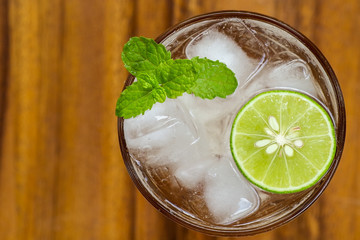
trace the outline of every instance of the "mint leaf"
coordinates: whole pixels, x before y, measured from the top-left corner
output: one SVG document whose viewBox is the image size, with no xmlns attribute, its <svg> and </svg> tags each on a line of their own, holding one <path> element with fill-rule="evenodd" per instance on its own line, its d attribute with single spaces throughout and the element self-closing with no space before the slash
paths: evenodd
<svg viewBox="0 0 360 240">
<path fill-rule="evenodd" d="M 163 103 L 166 99 L 166 93 L 164 89 L 159 87 L 158 87 L 154 89 L 152 93 L 154 100 L 157 102 Z"/>
<path fill-rule="evenodd" d="M 125 67 L 131 74 L 135 76 L 142 73 L 149 73 L 154 71 L 161 63 L 171 59 L 171 53 L 165 49 L 165 48 L 162 44 L 158 44 L 153 40 L 148 38 L 140 37 L 133 37 L 125 44 L 123 50 L 122 55 L 122 59 L 124 63 Z"/>
<path fill-rule="evenodd" d="M 185 59 L 178 59 L 176 60 L 170 60 L 165 63 L 160 65 L 156 72 L 156 76 L 158 80 L 160 85 L 166 92 L 167 98 L 175 98 L 181 95 L 194 85 L 196 79 L 195 78 L 196 72 L 193 65 L 192 61 Z"/>
<path fill-rule="evenodd" d="M 214 61 L 204 58 L 194 57 L 192 61 L 197 72 L 197 79 L 195 84 L 190 88 L 188 92 L 194 93 L 194 95 L 202 98 L 212 99 L 216 97 L 224 98 L 228 95 L 233 93 L 237 87 L 238 83 L 234 73 L 228 68 L 227 68 L 225 64 L 218 61 Z"/>
<path fill-rule="evenodd" d="M 158 44 L 153 40 L 142 37 L 133 37 L 125 44 L 122 55 L 123 61 L 127 70 L 138 79 L 125 89 L 120 96 L 117 102 L 116 109 L 116 115 L 120 117 L 129 118 L 142 114 L 149 109 L 157 102 L 161 103 L 165 101 L 166 97 L 173 98 L 180 96 L 185 92 L 192 93 L 197 97 L 212 99 L 216 97 L 220 97 L 224 98 L 234 92 L 237 86 L 237 81 L 233 72 L 222 63 L 218 61 L 213 61 L 205 58 L 181 59 L 171 60 L 171 53 L 165 49 L 164 45 Z"/>
<path fill-rule="evenodd" d="M 116 104 L 116 115 L 121 117 L 128 118 L 134 117 L 140 114 L 144 114 L 145 111 L 149 109 L 157 102 L 163 102 L 166 98 L 166 94 L 164 90 L 160 88 L 144 88 L 139 82 L 135 82 L 128 86 L 122 93 Z"/>
<path fill-rule="evenodd" d="M 152 73 L 151 75 L 143 73 L 143 74 L 138 75 L 137 78 L 138 82 L 142 85 L 142 87 L 146 89 L 150 89 L 155 88 L 159 86 L 159 84 L 155 77 L 154 77 Z"/>
</svg>

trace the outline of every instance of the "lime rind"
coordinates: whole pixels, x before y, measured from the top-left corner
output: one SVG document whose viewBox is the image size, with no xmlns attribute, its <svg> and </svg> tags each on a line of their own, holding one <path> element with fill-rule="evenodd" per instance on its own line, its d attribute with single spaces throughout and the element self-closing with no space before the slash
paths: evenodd
<svg viewBox="0 0 360 240">
<path fill-rule="evenodd" d="M 252 183 L 260 188 L 273 193 L 292 193 L 302 191 L 315 185 L 326 173 L 330 167 L 336 151 L 336 139 L 334 126 L 331 118 L 325 109 L 320 104 L 310 97 L 302 93 L 288 90 L 274 90 L 261 93 L 253 98 L 243 106 L 235 118 L 232 128 L 230 139 L 230 149 L 236 164 L 243 175 Z M 283 164 L 279 163 L 279 159 L 275 159 L 279 153 L 280 147 L 275 150 L 274 159 L 269 163 L 268 161 L 264 166 L 264 161 L 260 160 L 264 158 L 264 148 L 260 148 L 255 151 L 246 151 L 247 148 L 251 149 L 250 143 L 262 138 L 260 133 L 262 129 L 253 122 L 249 121 L 244 123 L 248 132 L 240 133 L 236 129 L 239 125 L 239 120 L 246 114 L 260 114 L 259 117 L 263 119 L 268 127 L 272 124 L 276 128 L 276 123 L 271 123 L 273 120 L 266 122 L 266 113 L 261 113 L 252 106 L 262 98 L 277 95 L 283 96 L 280 98 L 273 98 L 273 101 L 283 101 L 285 97 L 298 98 L 304 103 L 308 104 L 309 108 L 315 110 L 320 117 L 322 125 L 327 124 L 321 127 L 327 131 L 324 135 L 327 140 L 322 139 L 325 145 L 331 145 L 328 150 L 326 159 L 318 160 L 308 159 L 299 149 L 288 150 L 288 153 L 297 154 L 297 158 L 303 157 L 303 161 L 298 167 L 306 168 L 306 171 L 297 169 L 294 164 L 288 164 L 287 154 L 283 153 Z M 301 184 L 291 185 L 292 176 L 290 171 L 294 174 L 299 171 L 310 176 Z M 316 154 L 317 152 L 307 146 L 314 146 L 314 143 L 309 143 L 314 139 L 306 140 L 306 136 L 302 138 L 309 150 L 305 150 Z M 238 134 L 246 135 L 245 141 L 240 145 L 235 142 Z M 280 117 L 280 121 L 284 121 L 281 115 L 283 115 L 285 111 L 282 106 L 277 113 L 272 112 L 273 115 Z M 269 104 L 277 104 L 273 102 L 268 102 L 260 109 L 266 112 L 270 111 Z M 266 175 L 270 172 L 271 180 L 260 179 L 264 174 L 264 170 Z M 253 161 L 257 158 L 261 159 L 254 163 L 252 168 L 248 161 Z M 246 157 L 240 156 L 238 152 L 245 152 Z M 315 128 L 304 129 L 307 133 Z M 278 182 L 278 186 L 274 186 L 273 181 Z M 322 158 L 322 153 L 317 158 Z M 241 150 L 235 149 L 240 146 Z M 288 180 L 288 184 L 286 184 L 286 177 Z M 260 139 L 259 145 L 263 142 Z M 319 138 L 324 137 L 319 134 Z M 281 127 L 285 124 L 280 123 Z M 299 176 L 296 178 L 301 181 Z M 300 117 L 300 113 L 296 116 Z M 270 164 L 276 164 L 273 166 Z"/>
</svg>

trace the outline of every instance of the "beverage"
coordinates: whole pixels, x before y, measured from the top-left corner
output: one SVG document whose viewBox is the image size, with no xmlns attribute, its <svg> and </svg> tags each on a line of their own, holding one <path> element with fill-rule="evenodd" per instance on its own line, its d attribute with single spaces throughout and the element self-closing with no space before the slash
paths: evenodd
<svg viewBox="0 0 360 240">
<path fill-rule="evenodd" d="M 129 172 L 138 188 L 151 203 L 168 217 L 186 226 L 202 232 L 218 235 L 242 235 L 253 234 L 271 229 L 291 220 L 310 206 L 324 190 L 334 173 L 340 159 L 344 142 L 345 120 L 344 105 L 341 92 L 335 76 L 322 54 L 304 37 L 283 23 L 257 14 L 242 12 L 220 12 L 200 16 L 181 23 L 162 35 L 158 39 L 172 54 L 173 58 L 188 59 L 198 56 L 223 62 L 233 71 L 238 82 L 238 86 L 233 94 L 224 98 L 202 99 L 186 93 L 175 99 L 167 99 L 162 103 L 157 103 L 143 115 L 128 119 L 119 119 L 119 134 L 122 153 Z M 288 194 L 278 194 L 265 191 L 249 182 L 239 171 L 234 161 L 229 144 L 233 122 L 241 107 L 257 94 L 272 89 L 282 89 L 293 90 L 307 94 L 324 106 L 330 114 L 336 130 L 337 148 L 335 158 L 325 176 L 312 187 L 302 191 Z M 130 76 L 127 81 L 127 85 L 133 82 L 134 78 Z"/>
</svg>

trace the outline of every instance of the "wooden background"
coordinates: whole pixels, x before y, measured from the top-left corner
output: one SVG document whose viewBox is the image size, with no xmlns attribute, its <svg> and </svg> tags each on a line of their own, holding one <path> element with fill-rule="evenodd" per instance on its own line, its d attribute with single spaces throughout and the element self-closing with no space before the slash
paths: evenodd
<svg viewBox="0 0 360 240">
<path fill-rule="evenodd" d="M 360 239 L 360 163 L 359 158 L 360 136 L 360 2 L 356 0 L 304 0 L 129 0 L 0 0 L 0 240 L 7 240 L 79 240 L 117 239 L 132 240 L 165 240 L 169 239 L 186 240 L 224 240 L 229 238 L 210 237 L 184 228 L 166 219 L 147 203 L 135 188 L 122 162 L 117 138 L 116 119 L 114 114 L 115 102 L 121 91 L 127 74 L 120 59 L 121 48 L 130 36 L 138 35 L 155 37 L 172 25 L 191 16 L 211 11 L 228 9 L 254 11 L 272 16 L 284 21 L 305 34 L 320 48 L 331 64 L 338 77 L 345 97 L 347 114 L 347 137 L 343 157 L 335 177 L 321 198 L 306 212 L 295 220 L 273 231 L 243 239 L 320 239 L 332 240 L 343 239 Z"/>
</svg>

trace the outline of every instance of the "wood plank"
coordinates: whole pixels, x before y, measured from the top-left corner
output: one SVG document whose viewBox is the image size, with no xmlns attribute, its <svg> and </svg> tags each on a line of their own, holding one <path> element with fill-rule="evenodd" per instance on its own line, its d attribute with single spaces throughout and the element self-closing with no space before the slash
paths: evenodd
<svg viewBox="0 0 360 240">
<path fill-rule="evenodd" d="M 321 199 L 321 222 L 322 228 L 327 230 L 322 234 L 324 238 L 333 239 L 339 239 L 345 236 L 350 239 L 356 239 L 360 237 L 360 193 L 360 177 L 358 173 L 360 166 L 357 155 L 357 150 L 360 142 L 359 137 L 360 131 L 359 127 L 360 119 L 359 107 L 356 105 L 360 100 L 360 86 L 358 80 L 360 76 L 360 46 L 356 43 L 360 42 L 360 34 L 356 26 L 360 21 L 359 13 L 360 5 L 359 1 L 346 1 L 346 3 L 337 0 L 330 3 L 324 4 L 319 8 L 319 24 L 317 28 L 317 32 L 316 43 L 328 59 L 338 77 L 341 86 L 344 94 L 347 116 L 347 129 L 345 147 L 344 153 L 339 167 L 330 185 Z"/>
</svg>

